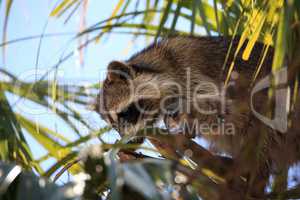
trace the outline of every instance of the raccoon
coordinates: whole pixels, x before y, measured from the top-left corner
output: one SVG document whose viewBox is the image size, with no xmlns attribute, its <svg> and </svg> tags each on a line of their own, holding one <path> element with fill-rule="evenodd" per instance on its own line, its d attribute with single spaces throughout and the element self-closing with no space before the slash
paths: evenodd
<svg viewBox="0 0 300 200">
<path fill-rule="evenodd" d="M 265 149 L 267 156 L 263 162 L 273 165 L 273 163 L 294 163 L 299 160 L 300 150 L 299 123 L 292 123 L 286 133 L 281 133 L 266 125 L 254 115 L 253 108 L 257 112 L 264 113 L 268 112 L 268 94 L 266 90 L 259 92 L 252 98 L 251 91 L 257 82 L 270 74 L 273 60 L 273 51 L 271 47 L 262 63 L 261 58 L 264 44 L 260 43 L 255 44 L 248 60 L 243 59 L 243 52 L 247 44 L 239 45 L 240 38 L 223 37 L 219 36 L 211 37 L 174 36 L 163 39 L 152 44 L 125 61 L 114 61 L 109 64 L 107 70 L 107 76 L 103 83 L 103 87 L 98 96 L 96 109 L 103 119 L 115 128 L 122 134 L 134 134 L 139 130 L 155 124 L 163 119 L 168 129 L 183 132 L 191 137 L 199 136 L 207 140 L 210 144 L 210 149 L 217 153 L 224 153 L 245 163 L 245 170 L 250 162 L 257 162 L 244 155 L 254 153 L 253 148 L 260 145 L 261 128 L 267 131 L 268 142 Z M 296 103 L 293 112 L 287 112 L 292 122 L 297 122 L 300 118 L 299 114 L 300 106 Z M 226 75 L 233 60 L 234 66 L 229 79 Z M 259 65 L 261 69 L 256 79 L 253 83 L 253 77 Z M 238 47 L 240 49 L 237 54 L 235 53 Z"/>
</svg>

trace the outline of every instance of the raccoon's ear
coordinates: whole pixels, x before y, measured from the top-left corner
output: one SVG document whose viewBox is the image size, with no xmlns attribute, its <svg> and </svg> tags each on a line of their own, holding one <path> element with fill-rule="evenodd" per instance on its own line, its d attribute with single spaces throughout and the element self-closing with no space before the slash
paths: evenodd
<svg viewBox="0 0 300 200">
<path fill-rule="evenodd" d="M 134 69 L 130 66 L 122 62 L 116 61 L 112 61 L 109 65 L 107 71 L 108 69 L 108 74 L 107 76 L 108 80 L 113 81 L 111 80 L 121 79 L 125 80 L 133 78 L 135 74 Z"/>
</svg>

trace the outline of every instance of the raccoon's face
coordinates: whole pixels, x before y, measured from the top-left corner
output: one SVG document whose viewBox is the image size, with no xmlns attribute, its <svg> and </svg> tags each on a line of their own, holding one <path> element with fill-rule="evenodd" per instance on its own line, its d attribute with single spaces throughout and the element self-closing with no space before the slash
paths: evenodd
<svg viewBox="0 0 300 200">
<path fill-rule="evenodd" d="M 161 92 L 161 83 L 157 75 L 149 71 L 145 72 L 139 68 L 138 71 L 136 66 L 132 66 L 118 61 L 114 61 L 109 64 L 108 69 L 107 76 L 103 83 L 102 89 L 98 96 L 96 108 L 99 113 L 105 121 L 118 131 L 121 134 L 134 133 L 148 125 L 152 124 L 157 121 L 161 113 L 160 104 L 160 100 L 162 96 Z"/>
</svg>

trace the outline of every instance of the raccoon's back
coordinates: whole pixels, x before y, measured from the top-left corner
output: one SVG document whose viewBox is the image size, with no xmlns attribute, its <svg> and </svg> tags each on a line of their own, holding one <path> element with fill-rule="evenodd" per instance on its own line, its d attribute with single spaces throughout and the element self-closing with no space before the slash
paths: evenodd
<svg viewBox="0 0 300 200">
<path fill-rule="evenodd" d="M 232 41 L 232 38 L 219 36 L 213 37 L 203 37 L 181 36 L 176 37 L 173 37 L 162 40 L 160 45 L 162 49 L 168 49 L 173 52 L 173 59 L 177 61 L 177 66 L 186 67 L 196 67 L 200 69 L 202 73 L 211 77 L 224 79 L 233 60 L 234 62 L 234 69 L 242 73 L 249 74 L 249 78 L 254 73 L 260 63 L 260 59 L 262 55 L 264 47 L 264 44 L 257 42 L 252 49 L 251 54 L 248 60 L 241 59 L 248 42 L 247 39 L 237 53 L 236 57 L 234 57 L 241 37 L 235 37 Z M 260 78 L 270 72 L 274 53 L 273 48 L 269 48 L 269 49 L 261 68 Z"/>
<path fill-rule="evenodd" d="M 247 75 L 249 78 L 246 80 L 250 80 L 260 62 L 260 58 L 263 52 L 264 45 L 261 43 L 256 43 L 253 48 L 250 56 L 248 60 L 243 60 L 242 55 L 247 45 L 248 40 L 243 43 L 235 58 L 234 58 L 240 38 L 236 36 L 232 41 L 232 37 L 224 37 L 220 36 L 210 37 L 178 36 L 163 38 L 161 41 L 155 42 L 131 57 L 127 62 L 134 65 L 138 68 L 154 71 L 161 73 L 169 73 L 175 76 L 183 76 L 186 68 L 190 68 L 193 70 L 197 70 L 201 73 L 218 81 L 224 81 L 230 65 L 234 59 L 234 70 Z M 265 76 L 271 69 L 273 54 L 273 49 L 270 47 L 263 63 L 262 64 L 261 71 L 258 78 Z"/>
</svg>

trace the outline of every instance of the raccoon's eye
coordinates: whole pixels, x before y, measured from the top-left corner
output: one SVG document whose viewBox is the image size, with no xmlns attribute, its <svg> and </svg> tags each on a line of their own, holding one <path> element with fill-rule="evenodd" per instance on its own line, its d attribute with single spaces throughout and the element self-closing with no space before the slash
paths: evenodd
<svg viewBox="0 0 300 200">
<path fill-rule="evenodd" d="M 140 115 L 140 111 L 139 110 L 135 104 L 136 103 L 131 103 L 133 104 L 130 104 L 127 108 L 123 110 L 119 113 L 118 114 L 118 121 L 121 121 L 133 124 L 136 124 Z"/>
</svg>

